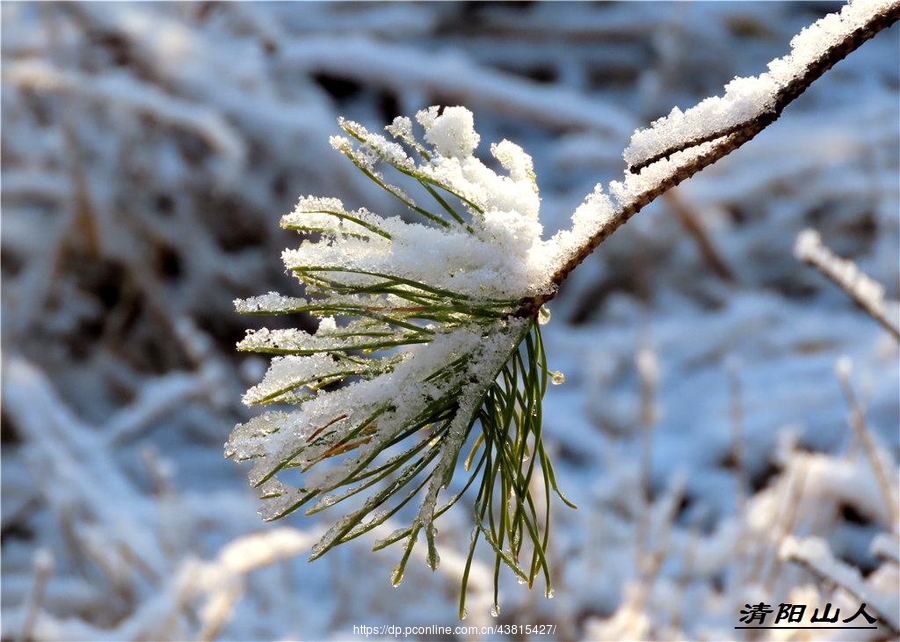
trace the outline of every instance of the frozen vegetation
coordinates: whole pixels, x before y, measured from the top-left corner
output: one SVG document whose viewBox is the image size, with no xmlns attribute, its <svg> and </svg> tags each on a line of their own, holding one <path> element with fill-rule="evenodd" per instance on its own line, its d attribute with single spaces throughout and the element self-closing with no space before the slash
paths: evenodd
<svg viewBox="0 0 900 642">
<path fill-rule="evenodd" d="M 5 639 L 354 639 L 354 625 L 456 625 L 460 581 L 468 576 L 467 624 L 555 624 L 557 639 L 733 639 L 745 604 L 838 606 L 845 618 L 865 602 L 879 629 L 853 632 L 862 640 L 900 636 L 898 257 L 900 250 L 900 40 L 896 26 L 883 32 L 824 75 L 755 140 L 654 202 L 570 272 L 541 331 L 549 369 L 565 373 L 542 399 L 542 440 L 562 491 L 580 508 L 571 511 L 552 494 L 554 532 L 546 550 L 556 595 L 552 602 L 501 574 L 499 617 L 494 609 L 494 564 L 486 545 L 467 563 L 477 486 L 432 524 L 476 406 L 531 323 L 513 315 L 523 299 L 555 296 L 554 274 L 675 166 L 710 152 L 719 137 L 780 109 L 770 97 L 799 78 L 821 47 L 841 38 L 883 2 L 862 3 L 799 33 L 838 4 L 531 4 L 35 4 L 2 4 L 2 438 L 2 634 Z M 435 464 L 414 502 L 357 524 L 335 520 L 337 481 L 363 469 L 382 446 L 416 434 L 431 401 L 448 395 L 458 413 L 432 439 L 403 442 Z M 396 589 L 389 589 L 403 545 L 370 552 L 412 527 L 425 533 Z M 277 518 L 308 499 L 323 518 L 296 513 L 266 525 L 244 473 L 264 492 L 263 516 Z M 422 185 L 451 195 L 464 214 L 420 199 Z M 284 461 L 307 467 L 346 449 L 353 452 L 331 468 L 281 471 Z M 372 182 L 387 165 L 400 171 L 399 187 L 379 190 Z M 333 355 L 399 345 L 368 359 Z M 311 564 L 307 561 L 350 535 L 360 535 Z M 254 461 L 239 467 L 221 458 L 225 439 L 229 456 Z M 815 639 L 842 639 L 835 631 L 801 632 Z M 461 491 L 466 476 L 456 474 L 445 494 Z M 288 312 L 280 316 L 235 316 L 232 300 L 243 313 Z M 248 411 L 240 402 L 275 406 Z"/>
</svg>

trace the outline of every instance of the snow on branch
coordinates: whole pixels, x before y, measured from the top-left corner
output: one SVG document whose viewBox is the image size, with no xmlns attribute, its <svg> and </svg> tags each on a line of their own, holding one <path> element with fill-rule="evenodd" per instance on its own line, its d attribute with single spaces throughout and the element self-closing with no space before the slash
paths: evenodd
<svg viewBox="0 0 900 642">
<path fill-rule="evenodd" d="M 845 356 L 838 360 L 836 370 L 840 384 L 851 411 L 850 422 L 858 440 L 861 444 L 872 469 L 890 519 L 890 527 L 894 529 L 900 526 L 900 511 L 892 483 L 891 477 L 887 470 L 889 466 L 886 462 L 890 460 L 890 456 L 885 453 L 881 453 L 866 423 L 864 412 L 851 383 L 850 376 L 852 369 L 852 363 L 849 357 Z"/>
<path fill-rule="evenodd" d="M 669 115 L 654 122 L 650 128 L 636 131 L 623 155 L 631 173 L 638 173 L 644 168 L 677 152 L 732 135 L 760 131 L 778 118 L 783 108 L 805 91 L 813 81 L 878 31 L 897 20 L 898 3 L 884 0 L 866 0 L 847 4 L 839 14 L 829 14 L 801 32 L 791 42 L 791 54 L 769 62 L 769 72 L 750 78 L 736 78 L 726 86 L 725 96 L 708 98 L 684 112 L 675 107 Z"/>
<path fill-rule="evenodd" d="M 829 248 L 822 244 L 821 237 L 818 232 L 809 229 L 800 233 L 796 240 L 794 251 L 797 259 L 815 268 L 845 291 L 851 298 L 896 339 L 900 342 L 900 326 L 896 319 L 892 319 L 884 294 L 884 289 L 882 285 L 861 271 L 854 262 L 837 256 Z"/>
<path fill-rule="evenodd" d="M 776 120 L 784 108 L 836 63 L 900 18 L 900 0 L 860 0 L 848 4 L 840 14 L 830 14 L 802 32 L 792 42 L 794 49 L 791 55 L 770 62 L 768 73 L 756 78 L 735 80 L 728 87 L 725 97 L 708 99 L 683 113 L 677 110 L 648 129 L 636 132 L 624 154 L 629 169 L 623 181 L 610 184 L 613 199 L 603 196 L 599 185 L 573 217 L 573 229 L 562 232 L 553 239 L 562 258 L 554 274 L 553 282 L 558 285 L 608 237 L 644 207 L 673 187 L 729 154 L 753 138 Z M 551 299 L 552 295 L 525 302 L 520 313 L 527 315 Z"/>
</svg>

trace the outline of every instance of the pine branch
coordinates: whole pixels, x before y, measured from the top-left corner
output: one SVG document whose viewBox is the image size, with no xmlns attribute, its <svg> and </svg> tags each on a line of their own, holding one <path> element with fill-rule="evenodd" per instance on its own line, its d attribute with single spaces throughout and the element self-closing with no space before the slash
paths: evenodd
<svg viewBox="0 0 900 642">
<path fill-rule="evenodd" d="M 497 174 L 472 155 L 478 141 L 468 109 L 425 110 L 416 115 L 430 148 L 414 139 L 411 120 L 400 118 L 386 129 L 399 143 L 342 119 L 339 125 L 353 138 L 333 137 L 332 145 L 378 186 L 394 196 L 424 223 L 381 217 L 364 209 L 348 212 L 337 198 L 303 197 L 281 225 L 309 236 L 298 248 L 283 252 L 284 265 L 305 285 L 310 300 L 270 294 L 236 302 L 237 311 L 252 314 L 309 313 L 320 320 L 315 334 L 296 329 L 249 331 L 237 349 L 276 355 L 262 381 L 243 396 L 245 404 L 294 404 L 299 410 L 266 412 L 235 428 L 225 451 L 230 458 L 254 461 L 249 480 L 260 491 L 265 519 L 278 519 L 304 507 L 311 515 L 367 493 L 365 500 L 336 521 L 313 548 L 311 560 L 380 526 L 418 497 L 421 503 L 410 525 L 375 543 L 376 550 L 402 541 L 405 548 L 390 580 L 400 583 L 415 545 L 423 535 L 430 567 L 439 565 L 434 522 L 473 486 L 478 489 L 474 504 L 475 525 L 460 597 L 460 616 L 464 614 L 468 574 L 477 541 L 483 538 L 495 551 L 495 581 L 504 565 L 530 586 L 542 575 L 548 595 L 553 590 L 546 553 L 550 530 L 550 492 L 561 495 L 542 438 L 541 402 L 549 381 L 558 382 L 561 375 L 549 372 L 539 327 L 548 314 L 523 318 L 513 315 L 522 298 L 546 288 L 545 270 L 534 268 L 533 254 L 541 247 L 538 192 L 531 159 L 518 147 L 504 140 L 491 150 L 508 175 Z M 381 171 L 390 169 L 415 180 L 435 206 L 434 211 L 387 181 Z M 450 487 L 464 445 L 472 440 L 463 488 L 439 505 L 439 495 Z M 532 481 L 541 476 L 545 498 L 536 500 Z M 303 483 L 292 486 L 284 480 L 300 474 Z M 427 261 L 422 261 L 421 248 L 432 250 Z"/>
<path fill-rule="evenodd" d="M 567 275 L 629 218 L 670 188 L 736 149 L 774 121 L 784 108 L 833 64 L 899 18 L 900 0 L 876 2 L 871 16 L 864 2 L 851 3 L 839 17 L 828 16 L 795 39 L 793 55 L 771 62 L 769 74 L 732 83 L 723 98 L 712 99 L 720 118 L 706 119 L 709 101 L 655 122 L 650 129 L 636 132 L 624 154 L 631 171 L 605 195 L 599 185 L 573 215 L 573 228 L 543 241 L 539 215 L 540 200 L 531 157 L 507 140 L 490 147 L 503 171 L 494 171 L 473 155 L 479 143 L 471 112 L 462 107 L 429 108 L 416 114 L 425 142 L 416 141 L 411 120 L 399 117 L 386 130 L 393 140 L 342 119 L 345 136 L 332 137 L 331 144 L 374 183 L 397 199 L 417 222 L 374 214 L 363 208 L 348 212 L 337 198 L 304 197 L 281 224 L 305 236 L 299 247 L 283 252 L 284 265 L 304 286 L 309 300 L 270 294 L 235 303 L 239 312 L 254 314 L 307 313 L 320 320 L 315 334 L 294 329 L 250 331 L 237 349 L 275 355 L 262 381 L 243 396 L 247 404 L 290 404 L 294 409 L 268 411 L 235 428 L 226 447 L 227 457 L 252 461 L 250 483 L 259 490 L 266 520 L 279 519 L 301 508 L 311 515 L 365 495 L 332 525 L 312 550 L 312 559 L 380 527 L 417 497 L 420 503 L 409 524 L 375 543 L 376 550 L 400 542 L 405 546 L 390 580 L 399 583 L 420 536 L 424 539 L 430 568 L 439 565 L 434 522 L 474 486 L 474 527 L 462 583 L 460 617 L 465 615 L 466 584 L 478 540 L 486 541 L 494 553 L 494 612 L 499 611 L 497 587 L 503 565 L 530 586 L 543 576 L 548 595 L 553 591 L 548 558 L 551 492 L 571 506 L 559 490 L 542 434 L 542 400 L 549 383 L 561 383 L 562 376 L 549 370 L 539 325 L 550 317 L 545 308 Z M 398 173 L 420 193 L 410 195 L 388 181 L 383 172 Z M 462 458 L 467 477 L 444 502 Z"/>
</svg>

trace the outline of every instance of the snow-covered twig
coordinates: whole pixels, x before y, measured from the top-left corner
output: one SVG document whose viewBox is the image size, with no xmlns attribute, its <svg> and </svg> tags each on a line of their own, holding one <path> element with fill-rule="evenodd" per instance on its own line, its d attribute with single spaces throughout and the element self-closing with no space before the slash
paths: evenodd
<svg viewBox="0 0 900 642">
<path fill-rule="evenodd" d="M 201 561 L 188 556 L 154 594 L 153 598 L 146 600 L 126 619 L 107 634 L 109 640 L 136 639 L 175 639 L 187 637 L 175 626 L 185 611 L 193 611 L 193 603 L 200 599 L 205 603 L 198 616 L 201 629 L 199 639 L 210 639 L 231 614 L 230 604 L 243 590 L 245 576 L 253 571 L 295 556 L 308 549 L 314 540 L 313 536 L 293 528 L 285 527 L 265 532 L 253 533 L 231 541 L 221 548 L 217 557 L 210 561 Z"/>
<path fill-rule="evenodd" d="M 658 414 L 656 397 L 659 377 L 659 365 L 656 353 L 650 345 L 640 348 L 636 357 L 636 363 L 641 385 L 641 410 L 640 425 L 643 439 L 641 470 L 643 492 L 648 505 L 652 500 L 652 459 L 653 427 L 656 422 Z"/>
<path fill-rule="evenodd" d="M 795 245 L 795 254 L 798 259 L 815 268 L 845 291 L 855 302 L 890 333 L 896 340 L 900 341 L 900 326 L 896 319 L 892 319 L 885 299 L 883 286 L 860 270 L 854 262 L 837 256 L 822 242 L 820 234 L 814 230 L 808 229 L 798 234 Z"/>
<path fill-rule="evenodd" d="M 70 196 L 66 177 L 59 172 L 50 173 L 19 169 L 4 171 L 3 180 L 3 197 L 11 201 L 33 199 L 43 202 L 62 203 Z"/>
<path fill-rule="evenodd" d="M 793 531 L 797 515 L 796 506 L 798 506 L 802 497 L 808 473 L 808 467 L 805 461 L 800 460 L 792 470 L 789 476 L 783 479 L 780 485 L 783 495 L 777 513 L 772 512 L 772 523 L 767 524 L 768 533 L 771 537 L 769 542 L 762 542 L 750 571 L 750 580 L 755 581 L 762 581 L 765 586 L 770 586 L 776 577 L 779 564 L 777 556 L 773 559 L 764 574 L 767 555 L 771 549 L 767 544 L 776 549 L 784 539 Z"/>
<path fill-rule="evenodd" d="M 900 564 L 900 536 L 895 532 L 893 533 L 880 533 L 872 540 L 871 551 L 873 554 L 888 560 L 896 564 Z"/>
<path fill-rule="evenodd" d="M 292 528 L 285 527 L 267 531 L 250 534 L 233 541 L 222 548 L 216 560 L 199 565 L 191 575 L 196 579 L 195 589 L 206 594 L 205 603 L 201 613 L 202 630 L 198 638 L 202 640 L 212 640 L 231 614 L 233 605 L 243 591 L 245 577 L 253 571 L 302 554 L 314 543 L 318 536 Z"/>
<path fill-rule="evenodd" d="M 736 488 L 736 506 L 739 512 L 743 512 L 746 488 L 747 484 L 745 468 L 744 439 L 744 413 L 740 372 L 740 365 L 737 359 L 731 358 L 726 365 L 729 388 L 729 414 L 732 430 L 732 451 L 735 474 Z"/>
<path fill-rule="evenodd" d="M 770 62 L 768 72 L 756 78 L 737 78 L 728 85 L 725 96 L 707 99 L 684 113 L 675 108 L 670 115 L 655 122 L 651 128 L 636 133 L 625 155 L 631 173 L 637 174 L 647 167 L 676 153 L 718 140 L 731 141 L 735 149 L 774 122 L 786 106 L 802 94 L 813 82 L 846 56 L 883 29 L 891 26 L 898 18 L 898 2 L 867 2 L 859 1 L 847 5 L 840 14 L 831 14 L 801 32 L 792 42 L 792 51 L 790 56 Z"/>
<path fill-rule="evenodd" d="M 597 639 L 648 639 L 653 636 L 651 630 L 652 624 L 647 616 L 647 605 L 653 592 L 663 565 L 670 555 L 670 539 L 678 507 L 684 496 L 687 476 L 678 472 L 671 480 L 666 491 L 652 507 L 653 529 L 656 536 L 655 546 L 639 560 L 640 574 L 639 580 L 629 586 L 623 602 L 614 615 L 608 619 L 596 624 L 591 637 Z"/>
<path fill-rule="evenodd" d="M 673 187 L 729 154 L 753 138 L 776 120 L 784 108 L 836 63 L 881 31 L 900 19 L 900 0 L 857 2 L 846 5 L 840 15 L 830 14 L 807 29 L 792 41 L 792 54 L 769 63 L 770 72 L 756 78 L 734 80 L 723 98 L 708 99 L 685 112 L 675 109 L 668 117 L 656 121 L 651 128 L 636 132 L 624 154 L 630 168 L 623 183 L 612 183 L 611 188 L 616 201 L 614 205 L 595 192 L 583 205 L 588 211 L 581 217 L 585 222 L 555 237 L 559 246 L 565 249 L 561 263 L 551 279 L 557 286 L 603 242 L 640 210 Z M 529 316 L 555 296 L 554 292 L 524 301 L 520 314 Z"/>
<path fill-rule="evenodd" d="M 649 525 L 653 500 L 653 490 L 652 486 L 654 426 L 658 415 L 656 404 L 657 389 L 659 377 L 659 368 L 657 355 L 649 343 L 637 351 L 636 364 L 640 381 L 640 418 L 639 423 L 641 446 L 640 484 L 644 508 L 644 513 L 639 520 L 637 554 L 640 561 L 646 552 Z"/>
<path fill-rule="evenodd" d="M 836 559 L 826 541 L 819 538 L 807 538 L 802 540 L 792 537 L 787 537 L 779 548 L 779 555 L 781 559 L 799 563 L 815 575 L 831 582 L 843 588 L 877 612 L 880 620 L 884 621 L 895 634 L 900 634 L 900 622 L 896 617 L 896 603 L 892 603 L 861 578 L 858 570 Z"/>
</svg>

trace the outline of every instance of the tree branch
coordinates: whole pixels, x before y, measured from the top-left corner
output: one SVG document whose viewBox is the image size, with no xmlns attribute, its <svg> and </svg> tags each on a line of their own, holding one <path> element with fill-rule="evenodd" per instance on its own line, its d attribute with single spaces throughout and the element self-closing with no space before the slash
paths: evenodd
<svg viewBox="0 0 900 642">
<path fill-rule="evenodd" d="M 798 259 L 815 268 L 847 293 L 855 303 L 865 311 L 900 343 L 900 325 L 892 318 L 885 300 L 883 286 L 861 271 L 854 262 L 837 256 L 827 247 L 823 245 L 819 234 L 813 230 L 806 230 L 798 235 L 795 245 L 795 254 Z"/>
<path fill-rule="evenodd" d="M 562 264 L 552 277 L 553 291 L 524 301 L 516 316 L 530 316 L 536 314 L 541 305 L 555 297 L 559 286 L 574 268 L 584 261 L 595 249 L 640 210 L 673 187 L 729 154 L 750 140 L 778 119 L 785 107 L 792 102 L 829 69 L 878 33 L 894 24 L 900 17 L 900 0 L 895 0 L 870 16 L 863 25 L 849 32 L 810 61 L 803 72 L 779 87 L 773 97 L 772 107 L 741 123 L 679 142 L 630 166 L 627 171 L 634 176 L 653 169 L 653 165 L 661 161 L 668 163 L 663 172 L 648 189 L 619 201 L 617 211 Z"/>
</svg>

